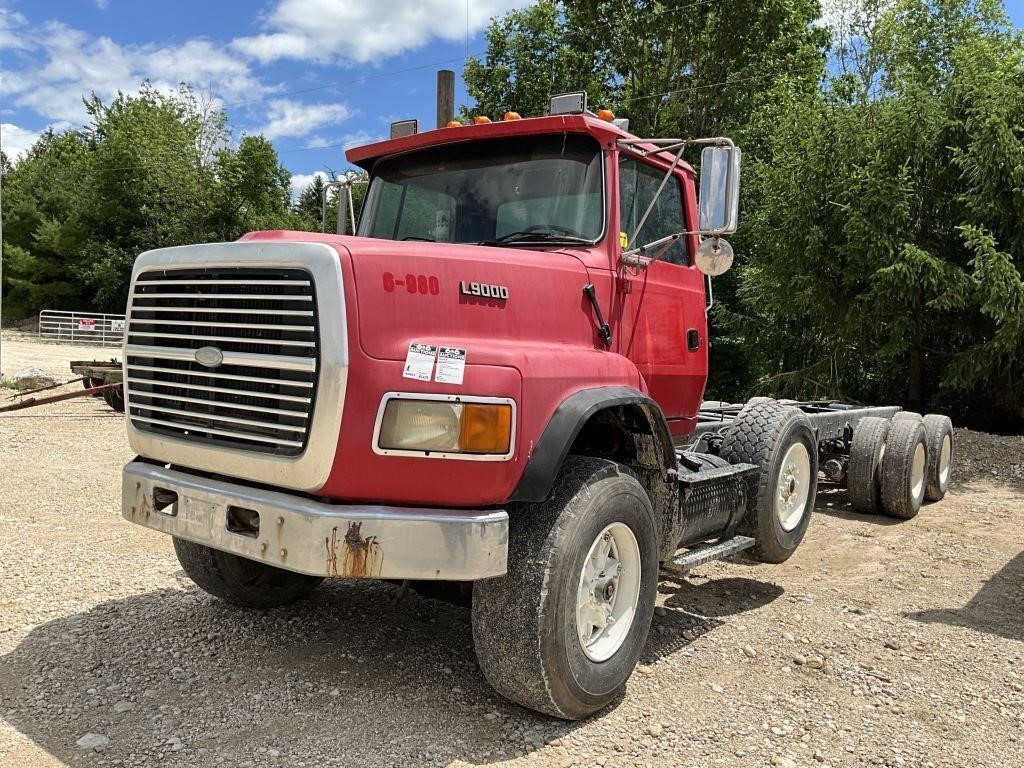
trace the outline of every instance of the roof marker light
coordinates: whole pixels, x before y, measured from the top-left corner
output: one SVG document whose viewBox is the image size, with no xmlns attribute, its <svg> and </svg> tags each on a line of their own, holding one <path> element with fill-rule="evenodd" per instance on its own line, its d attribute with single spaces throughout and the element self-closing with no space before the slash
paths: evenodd
<svg viewBox="0 0 1024 768">
<path fill-rule="evenodd" d="M 508 121 L 509 120 L 516 120 L 521 119 L 521 115 L 517 112 L 513 111 L 507 111 L 504 116 L 504 120 Z"/>
<path fill-rule="evenodd" d="M 481 115 L 474 118 L 474 123 L 478 125 L 486 124 L 491 122 L 490 118 L 486 116 Z"/>
<path fill-rule="evenodd" d="M 464 127 L 462 123 L 458 121 L 453 120 L 447 122 L 445 127 L 449 128 Z"/>
<path fill-rule="evenodd" d="M 610 122 L 614 121 L 615 117 L 613 112 L 608 109 L 600 109 L 597 113 L 598 118 L 605 121 Z"/>
</svg>

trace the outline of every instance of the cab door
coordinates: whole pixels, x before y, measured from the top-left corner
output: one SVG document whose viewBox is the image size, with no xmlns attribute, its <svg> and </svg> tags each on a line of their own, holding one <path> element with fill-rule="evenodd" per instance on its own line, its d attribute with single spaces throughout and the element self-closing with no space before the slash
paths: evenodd
<svg viewBox="0 0 1024 768">
<path fill-rule="evenodd" d="M 620 265 L 618 275 L 618 305 L 615 317 L 619 326 L 618 351 L 633 361 L 646 382 L 650 395 L 660 404 L 674 435 L 692 431 L 705 386 L 708 368 L 708 353 L 704 277 L 693 264 L 692 249 L 696 247 L 696 237 L 687 236 L 677 241 L 646 269 L 629 270 Z M 660 186 L 670 163 L 659 164 L 622 152 L 617 165 L 619 231 L 631 237 Z M 643 227 L 629 246 L 641 245 L 673 233 L 694 229 L 696 213 L 687 209 L 686 201 L 694 202 L 692 171 L 678 169 L 666 183 Z"/>
</svg>

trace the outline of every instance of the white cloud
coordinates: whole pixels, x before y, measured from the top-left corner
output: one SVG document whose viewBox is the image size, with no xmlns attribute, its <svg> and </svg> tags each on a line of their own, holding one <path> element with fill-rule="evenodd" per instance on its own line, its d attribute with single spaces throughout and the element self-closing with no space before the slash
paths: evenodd
<svg viewBox="0 0 1024 768">
<path fill-rule="evenodd" d="M 330 104 L 307 104 L 288 99 L 273 99 L 268 104 L 268 122 L 257 131 L 272 140 L 288 136 L 297 137 L 305 136 L 325 125 L 340 123 L 353 114 L 345 103 Z"/>
<path fill-rule="evenodd" d="M 166 91 L 174 89 L 179 82 L 189 82 L 199 89 L 229 99 L 243 99 L 263 96 L 270 92 L 250 70 L 248 64 L 236 55 L 206 40 L 194 39 L 177 46 L 123 46 L 106 37 L 96 37 L 58 22 L 49 22 L 33 30 L 20 29 L 18 37 L 24 49 L 33 52 L 40 60 L 37 65 L 4 73 L 2 92 L 19 107 L 31 109 L 46 119 L 82 124 L 88 118 L 81 99 L 93 92 L 107 102 L 120 92 L 135 93 L 143 80 L 150 80 L 154 87 Z M 4 40 L 0 26 L 0 44 Z"/>
<path fill-rule="evenodd" d="M 231 44 L 235 49 L 263 63 L 286 58 L 325 62 L 340 59 L 361 63 L 375 62 L 392 55 L 416 49 L 437 38 L 452 41 L 464 41 L 467 30 L 467 4 L 462 0 L 379 0 L 371 3 L 364 0 L 279 0 L 267 19 L 265 32 L 256 36 L 239 38 Z M 487 25 L 491 18 L 512 8 L 528 5 L 531 0 L 472 0 L 468 5 L 469 33 L 474 34 Z"/>
<path fill-rule="evenodd" d="M 94 3 L 99 10 L 106 10 L 109 5 L 109 0 L 94 0 Z"/>
<path fill-rule="evenodd" d="M 33 131 L 8 123 L 2 123 L 0 127 L 0 147 L 10 160 L 14 162 L 38 140 L 43 131 Z"/>
<path fill-rule="evenodd" d="M 27 23 L 24 16 L 8 9 L 0 8 L 0 49 L 24 49 L 26 44 L 23 38 L 22 30 Z"/>
</svg>

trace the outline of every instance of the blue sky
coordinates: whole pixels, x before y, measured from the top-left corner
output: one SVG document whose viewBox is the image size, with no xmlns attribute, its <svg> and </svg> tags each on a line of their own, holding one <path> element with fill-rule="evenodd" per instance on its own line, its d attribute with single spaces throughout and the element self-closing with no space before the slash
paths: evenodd
<svg viewBox="0 0 1024 768">
<path fill-rule="evenodd" d="M 471 54 L 485 50 L 482 34 L 490 18 L 529 0 L 311 0 L 176 0 L 169 2 L 123 0 L 0 0 L 0 118 L 5 152 L 17 156 L 46 126 L 79 126 L 86 120 L 80 97 L 94 91 L 107 101 L 120 90 L 134 91 L 145 77 L 161 88 L 186 80 L 224 105 L 235 132 L 263 133 L 272 140 L 299 185 L 320 169 L 345 167 L 344 146 L 386 136 L 391 120 L 418 116 L 422 124 L 433 128 L 436 69 L 450 68 L 460 75 L 467 48 L 467 24 Z M 467 100 L 461 80 L 457 80 L 457 103 Z"/>
<path fill-rule="evenodd" d="M 482 33 L 491 17 L 531 0 L 176 0 L 167 3 L 136 0 L 0 0 L 0 114 L 5 152 L 17 156 L 46 126 L 80 126 L 85 119 L 80 97 L 93 91 L 108 101 L 120 89 L 131 93 L 146 77 L 161 88 L 186 80 L 224 105 L 235 132 L 261 132 L 271 139 L 299 186 L 308 182 L 315 171 L 344 168 L 344 146 L 384 137 L 391 120 L 416 117 L 426 126 L 433 127 L 435 70 L 444 67 L 460 72 L 467 48 L 476 55 L 485 49 Z M 1006 1 L 1013 23 L 1024 28 L 1024 0 Z M 457 80 L 457 103 L 467 100 L 461 80 Z"/>
</svg>

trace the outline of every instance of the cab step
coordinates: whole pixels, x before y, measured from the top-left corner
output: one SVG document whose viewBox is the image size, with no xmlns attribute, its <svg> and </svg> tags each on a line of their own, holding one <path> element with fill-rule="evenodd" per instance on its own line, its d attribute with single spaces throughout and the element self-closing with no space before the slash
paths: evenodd
<svg viewBox="0 0 1024 768">
<path fill-rule="evenodd" d="M 756 539 L 745 536 L 736 536 L 730 539 L 713 544 L 704 544 L 689 548 L 676 555 L 671 562 L 671 569 L 687 571 L 709 562 L 727 557 L 754 546 Z"/>
</svg>

